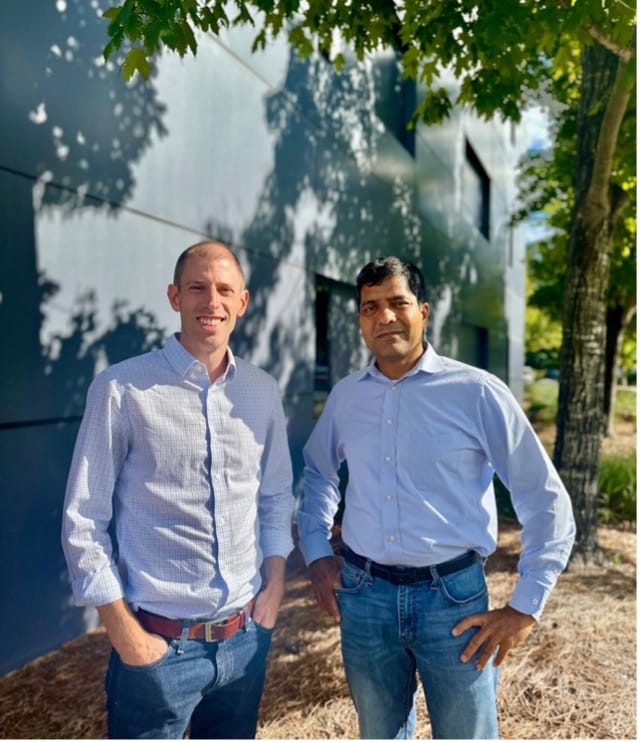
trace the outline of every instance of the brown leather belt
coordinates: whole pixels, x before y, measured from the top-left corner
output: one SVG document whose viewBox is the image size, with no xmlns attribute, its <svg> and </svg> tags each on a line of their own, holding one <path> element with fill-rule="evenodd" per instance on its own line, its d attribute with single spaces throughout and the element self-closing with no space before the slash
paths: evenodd
<svg viewBox="0 0 641 742">
<path fill-rule="evenodd" d="M 245 626 L 247 618 L 251 616 L 254 605 L 254 599 L 246 607 L 240 609 L 232 615 L 218 621 L 198 622 L 190 623 L 187 635 L 187 639 L 198 639 L 210 642 L 220 641 L 231 637 L 240 629 Z M 136 616 L 143 628 L 150 632 L 169 638 L 176 639 L 182 636 L 184 621 L 176 620 L 154 614 L 143 609 L 139 609 Z"/>
</svg>

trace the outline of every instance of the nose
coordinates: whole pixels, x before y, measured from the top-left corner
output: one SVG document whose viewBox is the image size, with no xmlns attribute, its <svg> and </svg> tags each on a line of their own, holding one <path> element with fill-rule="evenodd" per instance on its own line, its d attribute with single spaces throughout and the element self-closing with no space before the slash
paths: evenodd
<svg viewBox="0 0 641 742">
<path fill-rule="evenodd" d="M 207 300 L 208 306 L 215 308 L 215 307 L 219 306 L 220 302 L 220 295 L 215 287 L 211 287 L 211 288 L 208 292 L 207 296 Z"/>
<path fill-rule="evenodd" d="M 396 320 L 396 314 L 391 307 L 383 307 L 378 316 L 378 320 L 379 324 L 388 324 Z"/>
</svg>

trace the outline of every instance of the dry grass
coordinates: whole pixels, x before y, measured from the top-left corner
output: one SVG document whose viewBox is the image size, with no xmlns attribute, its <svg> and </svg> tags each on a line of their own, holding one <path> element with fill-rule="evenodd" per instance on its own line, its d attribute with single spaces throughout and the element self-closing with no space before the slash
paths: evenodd
<svg viewBox="0 0 641 742">
<path fill-rule="evenodd" d="M 610 556 L 608 565 L 563 574 L 538 627 L 525 643 L 512 652 L 502 670 L 499 698 L 501 737 L 516 739 L 636 739 L 636 533 L 601 528 L 599 540 Z M 297 553 L 291 558 L 288 591 L 274 639 L 258 734 L 258 738 L 286 739 L 356 738 L 359 732 L 341 667 L 338 628 L 318 612 Z M 78 639 L 0 679 L 0 736 L 4 738 L 105 738 L 103 679 L 109 647 L 105 633 L 100 629 Z M 512 523 L 502 523 L 499 549 L 488 563 L 488 579 L 495 606 L 503 603 L 511 593 L 519 544 L 518 532 Z M 417 737 L 430 738 L 430 726 L 421 697 Z"/>
<path fill-rule="evenodd" d="M 598 541 L 608 557 L 604 566 L 576 568 L 562 575 L 538 626 L 525 643 L 512 651 L 502 668 L 499 686 L 500 737 L 511 739 L 637 739 L 636 636 L 636 532 L 600 527 Z M 358 737 L 357 723 L 341 666 L 339 628 L 318 611 L 298 551 L 293 553 L 288 568 L 288 589 L 274 637 L 257 737 L 264 739 L 326 739 Z M 103 681 L 110 644 L 100 628 L 0 679 L 0 738 L 27 739 L 102 739 L 106 737 Z M 488 560 L 487 571 L 493 606 L 505 604 L 514 586 L 520 542 L 518 529 L 514 523 L 502 522 L 497 552 Z M 616 438 L 604 440 L 604 449 L 636 450 L 636 424 L 618 424 Z M 419 690 L 417 738 L 431 738 L 429 719 Z M 553 430 L 537 431 L 549 445 Z"/>
</svg>

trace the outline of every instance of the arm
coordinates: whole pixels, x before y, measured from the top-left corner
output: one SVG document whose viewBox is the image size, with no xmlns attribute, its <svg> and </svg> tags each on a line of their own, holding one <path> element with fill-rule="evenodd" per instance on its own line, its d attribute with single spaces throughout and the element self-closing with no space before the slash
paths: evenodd
<svg viewBox="0 0 641 742">
<path fill-rule="evenodd" d="M 340 621 L 340 615 L 336 598 L 335 589 L 341 587 L 340 576 L 340 572 L 342 560 L 339 556 L 329 556 L 317 559 L 309 565 L 310 577 L 317 602 L 321 609 L 336 621 Z"/>
<path fill-rule="evenodd" d="M 481 405 L 482 424 L 486 434 L 486 442 L 490 460 L 497 474 L 510 491 L 512 503 L 522 529 L 521 536 L 522 550 L 518 566 L 519 579 L 508 604 L 515 610 L 538 619 L 559 575 L 566 567 L 574 541 L 575 526 L 571 500 L 559 475 L 522 409 L 507 387 L 497 379 L 492 379 L 485 389 L 485 396 Z"/>
<path fill-rule="evenodd" d="M 277 387 L 274 382 L 274 399 L 272 420 L 263 455 L 262 470 L 258 510 L 261 549 L 264 556 L 263 563 L 261 567 L 262 587 L 257 597 L 253 612 L 253 619 L 266 629 L 274 627 L 285 590 L 286 559 L 293 547 L 293 543 L 291 531 L 294 500 L 292 492 L 292 474 L 286 427 L 286 422 Z"/>
<path fill-rule="evenodd" d="M 285 582 L 286 558 L 279 556 L 271 556 L 264 560 L 261 570 L 263 581 L 263 586 L 257 597 L 253 612 L 253 617 L 256 622 L 265 628 L 270 629 L 274 627 L 279 609 L 285 592 Z"/>
<path fill-rule="evenodd" d="M 113 494 L 116 481 L 127 453 L 127 429 L 120 407 L 120 394 L 116 384 L 108 379 L 104 373 L 96 378 L 89 388 L 85 412 L 77 437 L 67 483 L 62 524 L 62 544 L 69 571 L 76 605 L 103 605 L 123 597 L 123 590 L 118 570 L 113 558 L 113 549 L 108 529 L 113 516 Z"/>
<path fill-rule="evenodd" d="M 163 655 L 167 649 L 167 641 L 161 636 L 149 633 L 142 627 L 129 607 L 123 599 L 120 599 L 98 607 L 97 610 L 104 625 L 112 645 L 124 663 L 132 666 L 150 664 Z"/>
<path fill-rule="evenodd" d="M 340 499 L 338 470 L 342 460 L 333 426 L 333 395 L 330 394 L 324 409 L 304 449 L 305 468 L 303 478 L 303 496 L 297 515 L 301 550 L 310 570 L 310 576 L 317 601 L 321 609 L 337 621 L 339 614 L 334 588 L 340 587 L 340 558 L 334 555 L 329 541 L 334 520 Z"/>
<path fill-rule="evenodd" d="M 509 651 L 530 635 L 559 576 L 566 565 L 574 539 L 575 528 L 570 499 L 560 478 L 527 418 L 507 387 L 495 378 L 489 383 L 481 400 L 480 412 L 491 462 L 500 478 L 510 490 L 514 507 L 523 529 L 521 537 L 523 549 L 519 562 L 519 580 L 508 605 L 499 609 L 469 616 L 455 626 L 452 633 L 455 637 L 472 628 L 478 629 L 461 655 L 461 661 L 467 662 L 482 648 L 476 665 L 480 670 L 495 653 L 494 666 L 500 665 Z"/>
</svg>

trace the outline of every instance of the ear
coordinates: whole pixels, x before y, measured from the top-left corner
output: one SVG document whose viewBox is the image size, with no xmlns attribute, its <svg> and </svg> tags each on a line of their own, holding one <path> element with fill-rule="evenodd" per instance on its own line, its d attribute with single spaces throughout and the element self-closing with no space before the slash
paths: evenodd
<svg viewBox="0 0 641 742">
<path fill-rule="evenodd" d="M 179 294 L 179 290 L 177 286 L 173 284 L 169 284 L 167 288 L 167 295 L 169 302 L 171 306 L 174 311 L 178 312 L 180 311 Z"/>
<path fill-rule="evenodd" d="M 430 309 L 428 302 L 424 302 L 421 306 L 420 310 L 422 315 L 424 331 L 427 328 L 429 319 Z"/>
<path fill-rule="evenodd" d="M 249 292 L 246 288 L 241 292 L 240 299 L 241 307 L 239 311 L 237 316 L 241 317 L 245 314 L 247 307 L 249 299 Z"/>
</svg>

